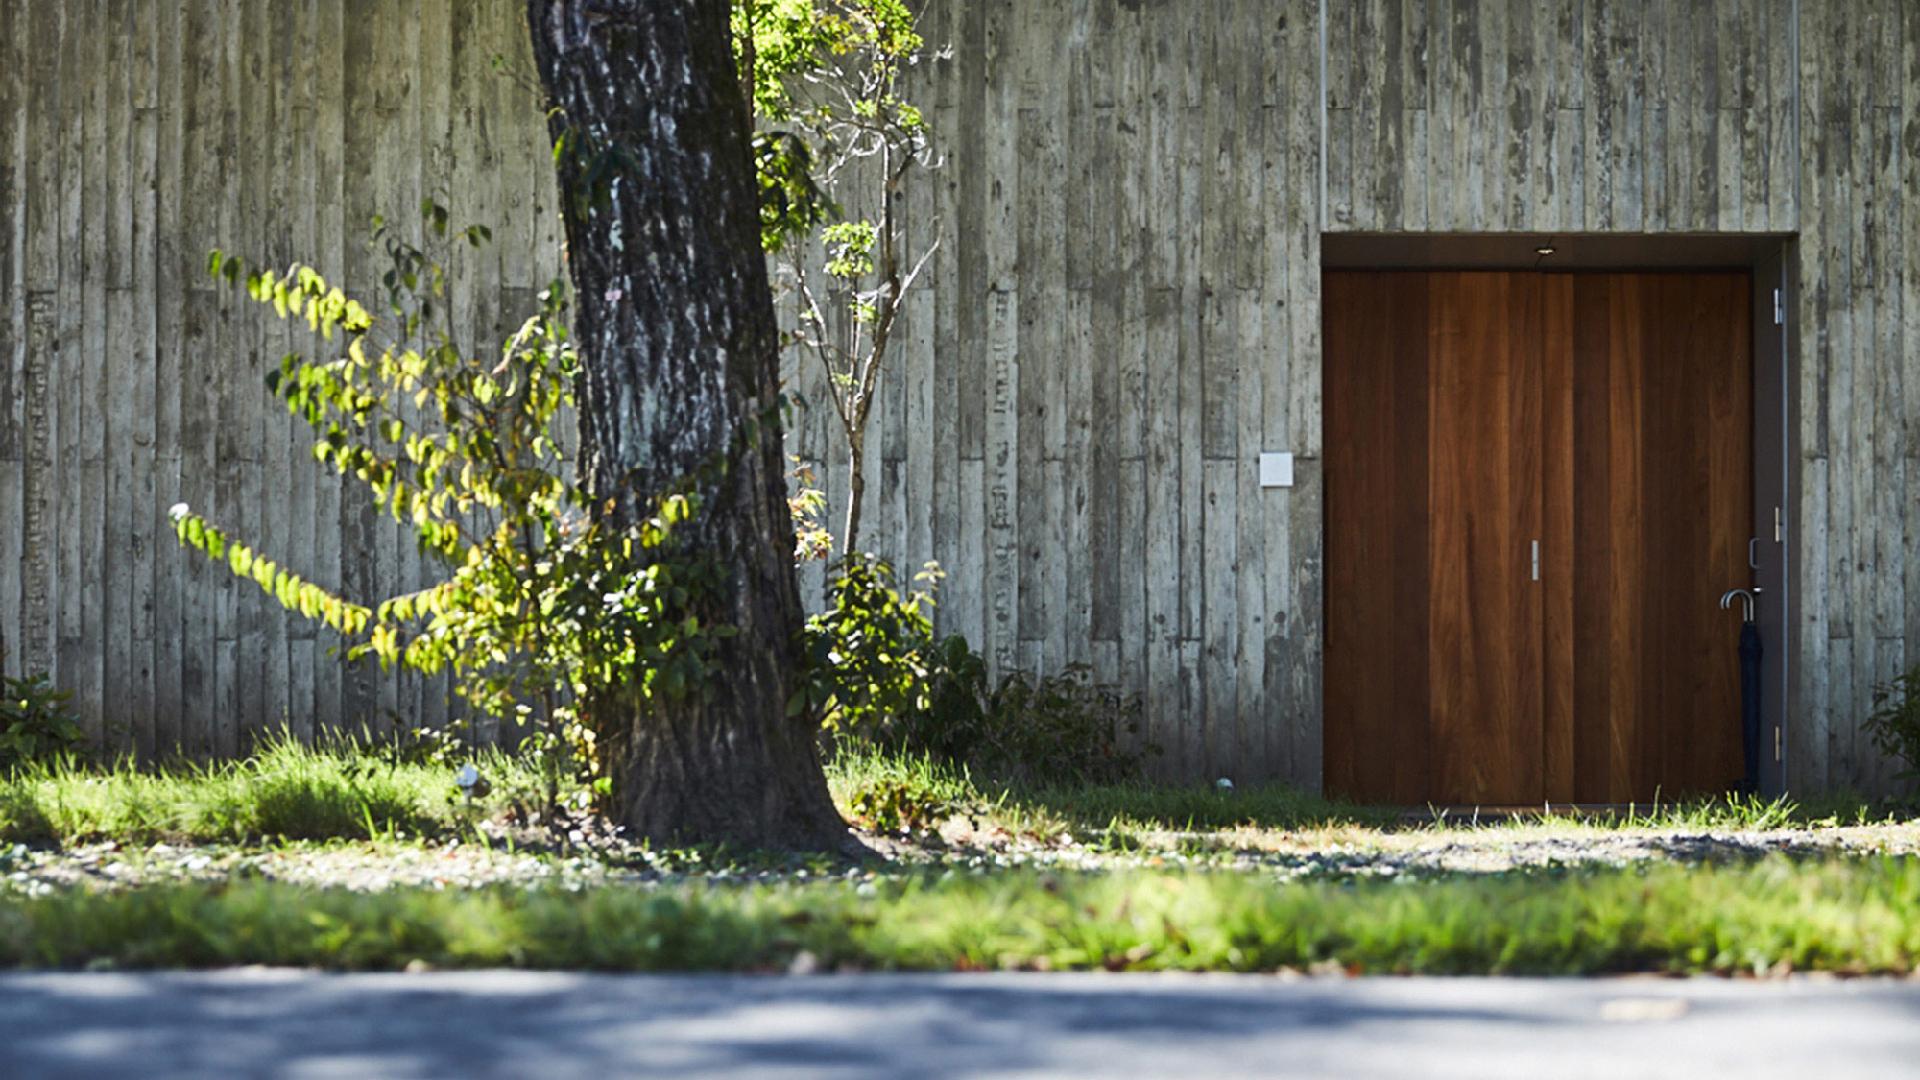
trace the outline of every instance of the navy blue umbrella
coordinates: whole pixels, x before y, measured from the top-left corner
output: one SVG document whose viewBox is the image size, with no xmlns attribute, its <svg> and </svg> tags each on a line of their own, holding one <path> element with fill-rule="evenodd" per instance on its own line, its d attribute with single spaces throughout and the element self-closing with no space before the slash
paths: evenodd
<svg viewBox="0 0 1920 1080">
<path fill-rule="evenodd" d="M 1741 663 L 1742 723 L 1745 771 L 1743 791 L 1751 793 L 1758 791 L 1760 780 L 1761 703 L 1761 662 L 1763 647 L 1756 622 L 1747 621 L 1742 624 L 1739 648 Z"/>
</svg>

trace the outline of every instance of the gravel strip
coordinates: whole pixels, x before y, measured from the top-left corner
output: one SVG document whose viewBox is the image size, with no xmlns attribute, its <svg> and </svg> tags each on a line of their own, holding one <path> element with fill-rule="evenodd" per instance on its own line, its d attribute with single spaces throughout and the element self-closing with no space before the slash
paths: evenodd
<svg viewBox="0 0 1920 1080">
<path fill-rule="evenodd" d="M 1658 859 L 1692 864 L 1756 859 L 1770 854 L 1859 856 L 1920 854 L 1920 824 L 1737 831 L 1690 830 L 1632 831 L 1527 829 L 1445 830 L 1366 834 L 1337 842 L 1323 836 L 1243 830 L 1214 833 L 1147 833 L 1133 838 L 1143 849 L 1117 851 L 1064 836 L 1045 841 L 976 833 L 954 821 L 939 835 L 910 840 L 864 835 L 879 858 L 861 865 L 801 864 L 703 868 L 693 856 L 656 856 L 640 849 L 604 846 L 584 853 L 514 850 L 459 841 L 440 843 L 330 843 L 260 846 L 159 844 L 126 848 L 110 842 L 59 850 L 16 846 L 0 849 L 0 891 L 34 896 L 61 889 L 114 889 L 153 884 L 257 879 L 362 891 L 402 888 L 462 889 L 501 885 L 534 888 L 648 887 L 695 880 L 718 885 L 850 878 L 858 880 L 937 869 L 988 871 L 1027 868 L 1096 871 L 1136 868 L 1207 869 L 1271 873 L 1283 880 L 1502 872 L 1563 867 L 1619 867 Z"/>
</svg>

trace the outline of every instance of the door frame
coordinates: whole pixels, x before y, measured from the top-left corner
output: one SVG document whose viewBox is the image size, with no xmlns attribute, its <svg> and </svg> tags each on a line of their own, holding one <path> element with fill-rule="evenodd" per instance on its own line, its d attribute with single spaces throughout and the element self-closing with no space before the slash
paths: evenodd
<svg viewBox="0 0 1920 1080">
<path fill-rule="evenodd" d="M 1329 232 L 1321 234 L 1321 270 L 1505 270 L 1651 272 L 1746 270 L 1752 282 L 1753 491 L 1755 552 L 1759 564 L 1754 581 L 1762 590 L 1757 615 L 1763 638 L 1760 791 L 1770 797 L 1786 793 L 1792 780 L 1789 758 L 1794 736 L 1789 705 L 1798 686 L 1793 615 L 1800 603 L 1792 565 L 1797 509 L 1793 463 L 1797 414 L 1795 360 L 1789 328 L 1797 303 L 1792 234 L 1410 233 Z M 1324 737 L 1320 777 L 1325 782 Z M 1331 598 L 1322 593 L 1323 611 Z"/>
<path fill-rule="evenodd" d="M 1792 542 L 1797 511 L 1792 464 L 1794 385 L 1789 330 L 1794 292 L 1789 285 L 1786 243 L 1782 243 L 1752 267 L 1753 305 L 1754 508 L 1759 567 L 1755 571 L 1756 584 L 1762 591 L 1757 616 L 1766 650 L 1762 665 L 1760 792 L 1771 797 L 1785 794 L 1790 780 L 1787 754 L 1794 674 L 1790 636 L 1796 603 Z"/>
</svg>

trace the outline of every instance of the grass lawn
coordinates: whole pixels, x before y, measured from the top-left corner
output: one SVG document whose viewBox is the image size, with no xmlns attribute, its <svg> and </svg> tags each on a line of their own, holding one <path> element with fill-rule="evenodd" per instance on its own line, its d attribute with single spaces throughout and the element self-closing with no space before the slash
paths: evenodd
<svg viewBox="0 0 1920 1080">
<path fill-rule="evenodd" d="M 264 964 L 350 969 L 500 967 L 723 971 L 1069 969 L 1583 974 L 1631 971 L 1779 974 L 1788 971 L 1911 973 L 1920 954 L 1920 864 L 1910 858 L 1794 860 L 1776 856 L 1753 863 L 1461 876 L 1407 883 L 1392 881 L 1276 883 L 1246 874 L 1177 872 L 1054 875 L 1028 870 L 729 887 L 693 882 L 643 889 L 316 890 L 267 882 L 152 887 L 113 893 L 78 891 L 0 900 L 0 963 L 33 966 L 196 966 Z"/>
<path fill-rule="evenodd" d="M 538 785 L 524 766 L 498 754 L 481 759 L 493 791 L 472 805 L 455 793 L 449 769 L 371 754 L 279 744 L 242 763 L 152 771 L 49 766 L 0 777 L 0 965 L 187 966 L 261 962 L 351 968 L 494 965 L 652 970 L 1087 968 L 1408 972 L 1912 972 L 1920 948 L 1920 826 L 1888 808 L 1747 800 L 1670 805 L 1611 818 L 1407 823 L 1399 813 L 1329 802 L 1278 786 L 1239 790 L 1141 785 L 1047 789 L 997 787 L 924 762 L 846 750 L 829 767 L 831 789 L 877 854 L 862 863 L 718 850 L 659 851 L 592 834 L 561 842 L 512 821 Z"/>
<path fill-rule="evenodd" d="M 69 844 L 102 839 L 122 844 L 262 841 L 269 839 L 372 839 L 439 836 L 471 830 L 475 823 L 502 813 L 514 800 L 531 798 L 539 783 L 531 771 L 510 756 L 485 752 L 477 762 L 492 784 L 488 797 L 471 806 L 461 797 L 447 768 L 346 749 L 317 750 L 295 742 L 274 742 L 238 762 L 142 770 L 125 763 L 103 769 L 73 764 L 38 765 L 0 776 L 0 840 Z"/>
</svg>

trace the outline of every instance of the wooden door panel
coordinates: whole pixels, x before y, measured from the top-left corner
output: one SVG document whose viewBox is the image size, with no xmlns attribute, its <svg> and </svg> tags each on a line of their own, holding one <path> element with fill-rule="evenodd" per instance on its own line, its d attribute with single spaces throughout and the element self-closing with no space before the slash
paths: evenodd
<svg viewBox="0 0 1920 1080">
<path fill-rule="evenodd" d="M 1327 610 L 1324 776 L 1328 789 L 1371 802 L 1416 804 L 1429 797 L 1426 717 L 1428 705 L 1426 626 L 1429 608 L 1427 564 L 1428 509 L 1427 292 L 1425 275 L 1398 273 L 1328 273 L 1323 288 L 1325 357 L 1324 393 L 1328 594 L 1342 599 Z"/>
<path fill-rule="evenodd" d="M 1532 803 L 1542 797 L 1541 591 L 1530 575 L 1531 543 L 1540 538 L 1541 428 L 1541 292 L 1538 276 L 1497 273 L 1446 273 L 1430 278 L 1430 458 L 1430 749 L 1434 800 L 1451 803 Z"/>
<path fill-rule="evenodd" d="M 1531 541 L 1543 538 L 1543 366 L 1536 357 L 1545 328 L 1544 287 L 1534 275 L 1330 272 L 1324 285 L 1328 593 L 1324 764 L 1327 789 L 1353 798 L 1379 802 L 1532 802 L 1541 796 L 1544 608 L 1529 571 Z"/>
<path fill-rule="evenodd" d="M 1577 733 L 1574 686 L 1575 619 L 1574 538 L 1576 525 L 1575 486 L 1575 358 L 1573 277 L 1557 274 L 1542 276 L 1543 337 L 1540 354 L 1542 369 L 1542 440 L 1541 498 L 1543 639 L 1542 672 L 1542 799 L 1556 803 L 1577 800 Z"/>
<path fill-rule="evenodd" d="M 1587 275 L 1576 283 L 1573 307 L 1575 520 L 1573 632 L 1571 638 L 1575 720 L 1575 796 L 1584 801 L 1611 802 L 1629 792 L 1634 769 L 1627 756 L 1634 742 L 1628 726 L 1639 713 L 1637 706 L 1623 706 L 1616 715 L 1611 703 L 1633 698 L 1632 665 L 1615 660 L 1631 658 L 1631 639 L 1616 643 L 1614 630 L 1633 631 L 1640 590 L 1625 587 L 1615 596 L 1616 583 L 1632 576 L 1642 555 L 1637 500 L 1618 494 L 1633 491 L 1638 479 L 1637 441 L 1612 442 L 1612 431 L 1638 429 L 1637 411 L 1616 415 L 1619 410 L 1637 407 L 1641 395 L 1629 389 L 1615 395 L 1616 367 L 1624 379 L 1633 379 L 1639 367 L 1621 359 L 1637 348 L 1639 296 L 1619 275 Z"/>
<path fill-rule="evenodd" d="M 1326 787 L 1368 801 L 1526 804 L 1544 800 L 1617 802 L 1722 790 L 1740 776 L 1736 622 L 1712 602 L 1724 588 L 1746 581 L 1745 543 L 1751 512 L 1751 378 L 1746 274 L 1328 273 L 1324 289 L 1327 519 Z M 1529 574 L 1533 540 L 1541 541 L 1540 579 Z"/>
<path fill-rule="evenodd" d="M 1650 334 L 1649 367 L 1668 366 L 1681 374 L 1672 380 L 1675 398 L 1687 404 L 1660 414 L 1673 428 L 1648 431 L 1649 454 L 1685 460 L 1684 480 L 1649 490 L 1649 516 L 1688 523 L 1650 553 L 1657 565 L 1649 584 L 1670 596 L 1674 615 L 1663 628 L 1668 636 L 1650 643 L 1648 663 L 1662 667 L 1662 684 L 1669 690 L 1650 726 L 1664 746 L 1661 792 L 1687 795 L 1723 792 L 1743 774 L 1739 722 L 1738 616 L 1718 609 L 1717 598 L 1725 589 L 1751 581 L 1746 559 L 1751 516 L 1752 458 L 1750 283 L 1746 274 L 1658 276 L 1651 283 L 1662 295 L 1657 326 Z"/>
<path fill-rule="evenodd" d="M 1745 274 L 1579 275 L 1574 284 L 1575 562 L 1573 689 L 1575 725 L 1575 798 L 1581 801 L 1636 801 L 1722 791 L 1740 776 L 1737 623 L 1714 602 L 1722 590 L 1747 580 L 1746 541 L 1751 513 L 1751 431 L 1748 309 L 1750 285 Z"/>
<path fill-rule="evenodd" d="M 1738 616 L 1719 610 L 1716 599 L 1727 589 L 1752 583 L 1748 541 L 1752 535 L 1754 457 L 1751 280 L 1747 273 L 1693 277 L 1699 294 L 1686 318 L 1692 330 L 1690 367 L 1706 372 L 1708 530 L 1704 565 L 1691 570 L 1689 585 L 1706 678 L 1691 713 L 1707 721 L 1688 725 L 1672 736 L 1690 750 L 1681 782 L 1684 793 L 1719 793 L 1738 783 L 1744 776 L 1740 715 Z"/>
</svg>

